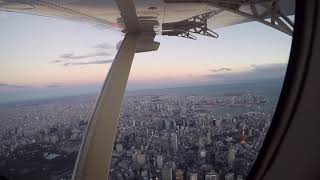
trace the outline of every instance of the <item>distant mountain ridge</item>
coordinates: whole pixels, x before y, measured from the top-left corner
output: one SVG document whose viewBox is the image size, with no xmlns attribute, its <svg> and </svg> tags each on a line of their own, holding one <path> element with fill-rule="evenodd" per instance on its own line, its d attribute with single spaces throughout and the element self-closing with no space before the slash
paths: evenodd
<svg viewBox="0 0 320 180">
<path fill-rule="evenodd" d="M 170 94 L 189 95 L 217 96 L 226 94 L 244 92 L 254 92 L 258 94 L 266 96 L 272 100 L 277 100 L 281 90 L 283 79 L 271 79 L 255 80 L 245 81 L 230 83 L 212 84 L 192 86 L 176 87 L 151 89 L 147 89 L 130 91 L 130 90 L 126 91 L 125 96 L 144 95 Z M 94 93 L 86 93 L 71 95 L 52 96 L 37 98 L 38 97 L 27 99 L 15 99 L 11 101 L 0 101 L 0 105 L 4 105 L 11 104 L 9 105 L 19 104 L 36 103 L 39 101 L 57 100 L 61 99 L 62 100 L 68 98 L 68 99 L 73 98 L 80 98 L 84 96 L 92 96 L 93 98 L 98 96 L 98 93 Z"/>
</svg>

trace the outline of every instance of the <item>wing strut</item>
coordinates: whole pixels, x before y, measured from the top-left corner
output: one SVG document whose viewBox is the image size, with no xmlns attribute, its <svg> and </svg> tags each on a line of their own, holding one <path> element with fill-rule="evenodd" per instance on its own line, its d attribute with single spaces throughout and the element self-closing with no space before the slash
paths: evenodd
<svg viewBox="0 0 320 180">
<path fill-rule="evenodd" d="M 150 31 L 146 32 L 142 32 L 141 24 L 137 15 L 133 0 L 116 0 L 118 6 L 125 24 L 126 28 L 124 31 L 126 35 L 119 48 L 102 88 L 99 98 L 93 111 L 84 137 L 79 151 L 72 178 L 74 180 L 107 180 L 108 178 L 110 164 L 112 157 L 113 148 L 123 98 L 129 74 L 134 56 L 134 54 L 140 52 L 153 51 L 158 49 L 160 43 L 154 41 L 155 33 Z"/>
<path fill-rule="evenodd" d="M 109 167 L 111 160 L 114 141 L 122 102 L 131 66 L 135 52 L 136 44 L 139 35 L 134 33 L 127 33 L 120 47 L 103 85 L 102 90 L 88 125 L 86 134 L 84 138 L 79 152 L 72 179 L 75 180 L 104 180 L 108 179 Z"/>
</svg>

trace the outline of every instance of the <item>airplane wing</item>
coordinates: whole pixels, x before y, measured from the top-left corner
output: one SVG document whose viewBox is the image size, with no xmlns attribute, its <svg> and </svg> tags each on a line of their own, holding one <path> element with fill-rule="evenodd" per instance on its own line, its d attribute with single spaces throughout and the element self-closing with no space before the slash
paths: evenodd
<svg viewBox="0 0 320 180">
<path fill-rule="evenodd" d="M 179 36 L 194 39 L 196 38 L 191 34 L 197 34 L 206 35 L 212 37 L 217 37 L 212 31 L 215 29 L 229 26 L 252 21 L 257 21 L 288 34 L 292 35 L 293 27 L 292 29 L 293 22 L 286 16 L 294 14 L 294 2 L 287 0 L 163 0 L 156 0 L 150 1 L 138 0 L 134 0 L 133 3 L 138 21 L 140 31 L 172 36 Z M 114 30 L 126 32 L 126 29 L 123 16 L 127 11 L 122 12 L 119 8 L 117 0 L 0 0 L 0 11 L 18 12 L 78 21 L 90 23 Z"/>
</svg>

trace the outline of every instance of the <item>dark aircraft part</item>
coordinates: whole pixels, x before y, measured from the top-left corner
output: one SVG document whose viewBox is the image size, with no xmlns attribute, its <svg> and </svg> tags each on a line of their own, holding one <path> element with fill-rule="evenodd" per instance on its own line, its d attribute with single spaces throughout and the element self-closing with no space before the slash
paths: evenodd
<svg viewBox="0 0 320 180">
<path fill-rule="evenodd" d="M 293 35 L 293 21 L 290 20 L 284 12 L 280 9 L 279 0 L 264 0 L 266 1 L 261 1 L 251 2 L 247 5 L 248 9 L 244 10 L 239 7 L 241 6 L 235 6 L 234 4 L 222 3 L 217 3 L 219 4 L 213 3 L 213 6 L 219 6 L 225 10 L 229 11 L 234 13 L 248 18 L 259 22 L 276 29 L 287 34 L 291 36 Z"/>
<path fill-rule="evenodd" d="M 207 20 L 212 17 L 216 14 L 220 12 L 220 11 L 213 11 L 205 13 L 204 13 L 181 21 L 168 23 L 163 23 L 162 26 L 162 35 L 175 36 L 187 38 L 196 40 L 196 37 L 189 33 L 193 33 L 202 35 L 214 38 L 218 38 L 218 34 L 207 27 Z"/>
<path fill-rule="evenodd" d="M 259 154 L 253 167 L 247 179 L 250 180 L 267 180 L 284 179 L 297 180 L 301 179 L 314 180 L 319 180 L 320 174 L 319 168 L 320 166 L 320 145 L 319 140 L 320 134 L 319 129 L 320 125 L 319 116 L 320 86 L 319 79 L 320 73 L 319 69 L 320 65 L 320 5 L 319 0 L 309 0 L 307 1 L 296 1 L 296 6 L 295 22 L 290 57 L 285 78 L 283 83 L 283 87 L 273 119 Z"/>
<path fill-rule="evenodd" d="M 231 0 L 225 1 L 227 0 L 165 0 L 165 3 L 203 3 L 208 4 L 221 9 L 222 10 L 228 11 L 247 18 L 261 23 L 276 29 L 289 35 L 292 36 L 293 32 L 293 21 L 286 16 L 293 14 L 286 14 L 280 7 L 280 0 L 242 0 L 244 1 Z"/>
<path fill-rule="evenodd" d="M 160 43 L 156 41 L 154 41 L 155 35 L 155 33 L 141 33 L 138 38 L 136 44 L 135 53 L 146 52 L 153 51 L 157 51 L 160 45 Z M 119 50 L 123 41 L 119 41 L 116 46 L 117 49 Z"/>
<path fill-rule="evenodd" d="M 196 40 L 197 38 L 189 32 L 187 31 L 175 30 L 171 30 L 173 31 L 166 31 L 162 32 L 162 35 L 173 36 L 181 37 L 191 39 Z"/>
</svg>

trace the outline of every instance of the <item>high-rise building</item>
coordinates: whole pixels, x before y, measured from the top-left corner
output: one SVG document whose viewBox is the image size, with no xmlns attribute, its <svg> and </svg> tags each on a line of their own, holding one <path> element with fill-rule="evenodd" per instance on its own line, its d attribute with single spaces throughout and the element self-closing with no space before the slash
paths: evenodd
<svg viewBox="0 0 320 180">
<path fill-rule="evenodd" d="M 201 149 L 200 152 L 200 156 L 201 158 L 205 158 L 206 156 L 206 150 L 205 149 Z"/>
<path fill-rule="evenodd" d="M 132 155 L 132 160 L 135 164 L 137 161 L 138 152 L 133 152 Z"/>
<path fill-rule="evenodd" d="M 251 137 L 253 134 L 253 129 L 249 129 L 248 133 L 248 137 L 249 135 Z"/>
<path fill-rule="evenodd" d="M 137 163 L 141 165 L 144 165 L 146 162 L 146 156 L 143 154 L 138 154 L 137 157 Z"/>
<path fill-rule="evenodd" d="M 179 169 L 177 169 L 175 175 L 176 173 L 176 180 L 183 180 L 184 178 L 183 174 L 184 176 L 184 174 L 183 170 Z"/>
<path fill-rule="evenodd" d="M 240 144 L 245 144 L 245 134 L 244 130 L 242 130 L 240 138 Z"/>
<path fill-rule="evenodd" d="M 141 170 L 141 176 L 145 179 L 146 178 L 147 179 L 148 178 L 148 174 L 147 170 L 143 170 L 142 172 Z"/>
<path fill-rule="evenodd" d="M 243 180 L 243 176 L 242 175 L 238 175 L 237 178 L 237 180 Z"/>
<path fill-rule="evenodd" d="M 123 149 L 122 144 L 116 144 L 116 150 L 118 153 L 122 152 Z"/>
<path fill-rule="evenodd" d="M 205 140 L 202 136 L 201 138 L 200 136 L 198 144 L 199 148 L 201 148 L 201 149 L 205 147 Z"/>
<path fill-rule="evenodd" d="M 190 173 L 189 176 L 189 180 L 198 180 L 198 174 L 196 173 Z"/>
<path fill-rule="evenodd" d="M 231 166 L 232 167 L 235 160 L 236 150 L 235 151 L 234 147 L 230 147 L 229 149 L 228 156 L 228 162 L 229 166 Z"/>
<path fill-rule="evenodd" d="M 221 119 L 221 118 L 217 119 L 215 121 L 215 126 L 219 128 L 220 128 L 222 120 Z"/>
<path fill-rule="evenodd" d="M 174 179 L 172 177 L 172 169 L 171 164 L 165 164 L 165 165 L 162 169 L 162 174 L 161 172 L 162 176 L 162 180 L 170 180 Z"/>
<path fill-rule="evenodd" d="M 177 152 L 178 148 L 177 135 L 176 133 L 172 133 L 170 139 L 170 145 L 171 147 L 174 152 Z"/>
<path fill-rule="evenodd" d="M 231 172 L 229 173 L 225 176 L 225 180 L 234 180 L 234 173 Z"/>
<path fill-rule="evenodd" d="M 217 173 L 213 172 L 209 172 L 209 173 L 205 175 L 205 180 L 219 180 L 218 177 Z"/>
<path fill-rule="evenodd" d="M 212 143 L 211 133 L 209 132 L 207 133 L 207 137 L 206 141 L 208 145 L 211 145 Z"/>
<path fill-rule="evenodd" d="M 162 155 L 158 155 L 156 161 L 157 166 L 158 168 L 162 168 L 163 164 L 163 159 Z"/>
</svg>

